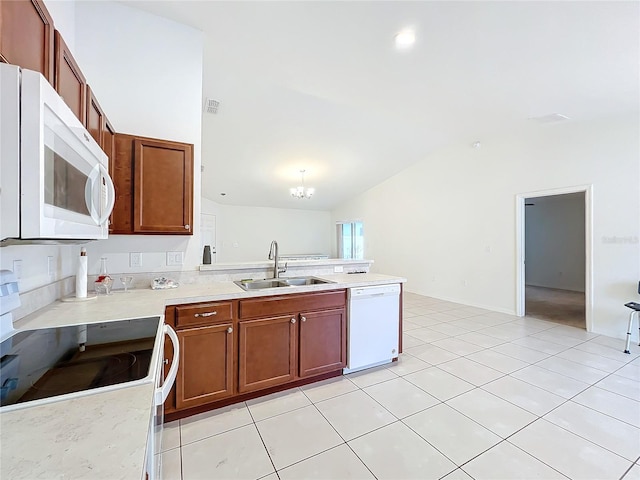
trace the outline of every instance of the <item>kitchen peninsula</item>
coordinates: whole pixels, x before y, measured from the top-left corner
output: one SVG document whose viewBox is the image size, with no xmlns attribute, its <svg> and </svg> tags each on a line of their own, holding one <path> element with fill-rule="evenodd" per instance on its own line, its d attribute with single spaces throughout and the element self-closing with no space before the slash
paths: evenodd
<svg viewBox="0 0 640 480">
<path fill-rule="evenodd" d="M 153 384 L 132 387 L 1 413 L 0 419 L 2 442 L 0 476 L 8 478 L 31 478 L 44 475 L 48 477 L 81 478 L 93 477 L 130 479 L 144 477 L 145 452 L 149 423 L 152 413 Z M 275 295 L 279 297 L 328 292 L 345 292 L 347 288 L 404 283 L 404 278 L 378 274 L 345 274 L 317 275 L 329 283 L 246 291 L 230 281 L 183 285 L 177 289 L 165 290 L 136 289 L 127 294 L 117 292 L 109 296 L 102 296 L 93 301 L 78 303 L 57 302 L 16 322 L 16 329 L 30 329 L 75 324 L 92 323 L 160 315 L 181 305 L 220 302 L 258 301 Z"/>
</svg>

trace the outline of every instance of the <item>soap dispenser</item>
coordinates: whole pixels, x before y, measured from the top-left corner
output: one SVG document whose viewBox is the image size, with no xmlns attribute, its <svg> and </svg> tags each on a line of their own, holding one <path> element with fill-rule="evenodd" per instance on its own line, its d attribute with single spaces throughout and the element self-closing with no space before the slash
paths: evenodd
<svg viewBox="0 0 640 480">
<path fill-rule="evenodd" d="M 205 265 L 207 265 L 211 264 L 211 249 L 210 245 L 206 245 L 204 246 L 203 257 L 203 262 L 201 262 Z"/>
</svg>

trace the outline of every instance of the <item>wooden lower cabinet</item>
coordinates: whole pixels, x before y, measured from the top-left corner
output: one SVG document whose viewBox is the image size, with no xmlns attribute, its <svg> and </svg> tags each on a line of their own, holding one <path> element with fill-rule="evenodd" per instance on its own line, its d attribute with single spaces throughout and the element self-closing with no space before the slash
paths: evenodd
<svg viewBox="0 0 640 480">
<path fill-rule="evenodd" d="M 239 373 L 238 392 L 243 393 L 258 390 L 289 382 L 295 379 L 296 340 L 296 334 L 297 320 L 295 316 L 286 315 L 279 317 L 242 321 L 238 322 L 239 332 Z"/>
<path fill-rule="evenodd" d="M 346 317 L 344 309 L 300 314 L 299 333 L 299 377 L 307 377 L 340 369 L 346 367 L 346 355 L 347 351 L 346 344 Z"/>
<path fill-rule="evenodd" d="M 260 396 L 262 392 L 269 393 L 304 384 L 338 375 L 346 365 L 347 335 L 345 289 L 322 292 L 248 298 L 178 305 L 167 307 L 164 320 L 176 329 L 180 344 L 180 362 L 175 386 L 165 404 L 165 411 L 172 420 Z M 165 358 L 170 359 L 170 354 L 165 344 Z"/>
<path fill-rule="evenodd" d="M 228 397 L 234 393 L 233 370 L 233 344 L 234 337 L 233 324 L 229 322 L 203 327 L 180 330 L 177 333 L 180 343 L 180 361 L 176 385 L 176 409 L 183 409 L 198 406 Z"/>
</svg>

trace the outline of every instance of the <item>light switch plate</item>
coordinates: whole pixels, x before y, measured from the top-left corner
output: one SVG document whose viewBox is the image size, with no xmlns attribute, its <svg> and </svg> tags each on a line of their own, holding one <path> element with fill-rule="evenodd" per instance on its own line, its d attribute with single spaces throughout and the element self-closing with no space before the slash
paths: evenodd
<svg viewBox="0 0 640 480">
<path fill-rule="evenodd" d="M 47 272 L 49 277 L 53 277 L 55 273 L 54 257 L 52 256 L 48 256 L 47 259 Z"/>
<path fill-rule="evenodd" d="M 20 280 L 22 277 L 22 261 L 21 259 L 17 259 L 13 261 L 13 272 L 17 280 Z"/>
</svg>

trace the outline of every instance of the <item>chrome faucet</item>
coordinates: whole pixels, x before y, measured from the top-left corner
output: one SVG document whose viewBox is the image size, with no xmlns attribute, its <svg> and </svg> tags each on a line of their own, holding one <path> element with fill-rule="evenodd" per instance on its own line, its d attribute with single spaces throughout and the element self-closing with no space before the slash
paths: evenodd
<svg viewBox="0 0 640 480">
<path fill-rule="evenodd" d="M 271 242 L 270 249 L 268 256 L 268 260 L 274 260 L 274 274 L 273 278 L 279 278 L 279 274 L 286 272 L 287 268 L 287 262 L 284 267 L 285 268 L 279 269 L 278 262 L 278 244 L 275 240 Z"/>
</svg>

